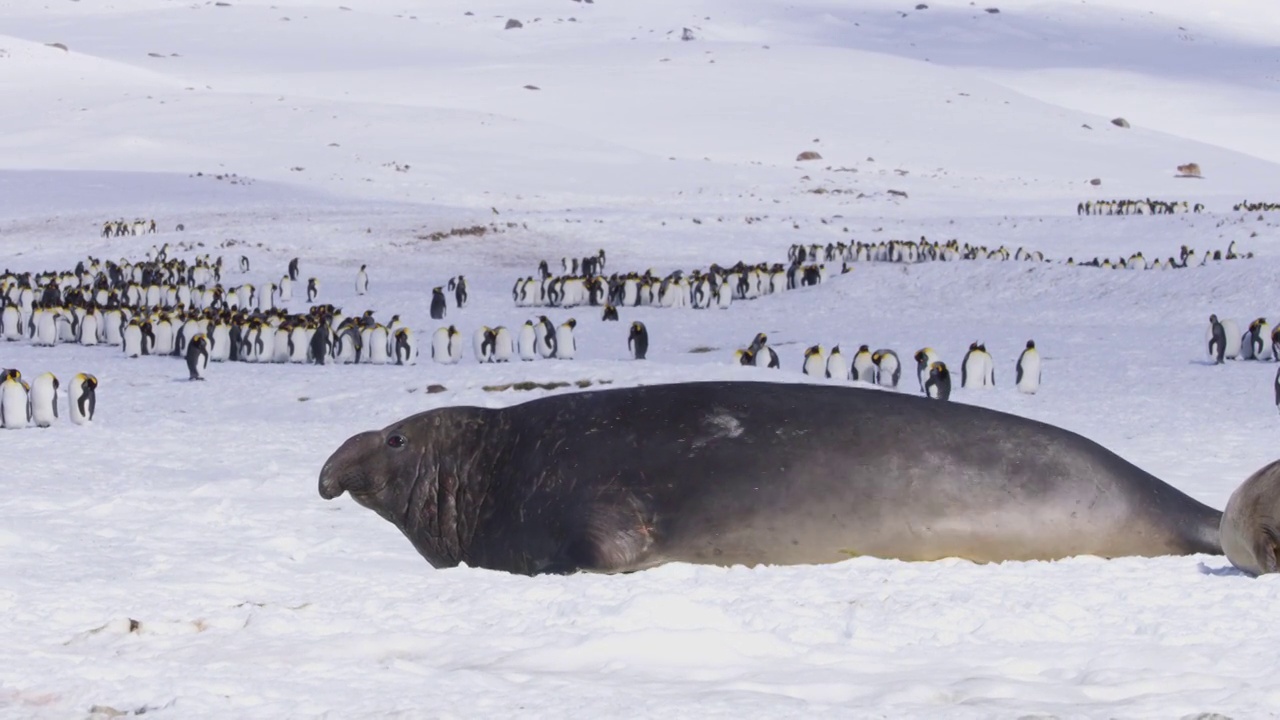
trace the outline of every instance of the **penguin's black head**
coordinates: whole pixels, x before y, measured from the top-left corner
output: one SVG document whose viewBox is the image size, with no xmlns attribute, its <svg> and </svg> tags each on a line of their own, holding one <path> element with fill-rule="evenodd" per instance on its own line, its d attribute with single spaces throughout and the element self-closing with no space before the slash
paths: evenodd
<svg viewBox="0 0 1280 720">
<path fill-rule="evenodd" d="M 1034 340 L 1028 340 L 1026 344 L 1026 348 L 1029 349 L 1033 349 L 1035 348 L 1035 344 Z"/>
</svg>

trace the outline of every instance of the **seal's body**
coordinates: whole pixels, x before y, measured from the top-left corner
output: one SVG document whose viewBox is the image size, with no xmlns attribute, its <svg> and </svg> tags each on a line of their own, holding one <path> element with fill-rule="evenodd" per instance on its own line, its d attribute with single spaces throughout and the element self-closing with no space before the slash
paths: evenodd
<svg viewBox="0 0 1280 720">
<path fill-rule="evenodd" d="M 328 460 L 320 476 L 319 494 L 330 499 L 350 491 L 356 501 L 397 525 L 434 567 L 469 565 L 520 573 L 635 570 L 671 561 L 725 565 L 829 563 L 861 555 L 914 560 L 960 557 L 980 561 L 1052 559 L 1085 554 L 1109 557 L 1223 552 L 1218 540 L 1221 515 L 1093 442 L 1066 430 L 986 409 L 866 389 L 745 382 L 712 382 L 651 386 L 550 396 L 500 410 L 458 406 L 421 413 L 378 431 L 353 436 Z"/>
</svg>

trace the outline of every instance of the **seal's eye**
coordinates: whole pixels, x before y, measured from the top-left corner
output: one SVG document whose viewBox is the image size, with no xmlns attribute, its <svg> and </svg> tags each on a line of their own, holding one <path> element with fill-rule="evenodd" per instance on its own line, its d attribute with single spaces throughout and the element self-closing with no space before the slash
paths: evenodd
<svg viewBox="0 0 1280 720">
<path fill-rule="evenodd" d="M 386 442 L 388 447 L 398 449 L 404 447 L 407 443 L 407 439 L 402 435 L 397 434 L 389 436 Z"/>
</svg>

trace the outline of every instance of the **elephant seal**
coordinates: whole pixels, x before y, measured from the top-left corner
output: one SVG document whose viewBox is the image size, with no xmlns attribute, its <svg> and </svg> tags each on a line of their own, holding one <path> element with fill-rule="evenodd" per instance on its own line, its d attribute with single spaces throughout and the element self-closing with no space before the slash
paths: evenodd
<svg viewBox="0 0 1280 720">
<path fill-rule="evenodd" d="M 354 500 L 396 525 L 435 568 L 467 565 L 524 574 L 633 571 L 673 561 L 722 565 L 830 563 L 862 555 L 909 560 L 961 557 L 981 562 L 1055 559 L 1077 555 L 1115 556 L 1222 553 L 1218 530 L 1222 515 L 1084 437 L 1046 424 L 974 406 L 934 401 L 871 389 L 755 382 L 696 382 L 583 392 L 546 397 L 500 409 L 448 407 L 417 414 L 382 429 L 352 436 L 327 460 L 319 477 L 319 494 L 329 500 L 349 491 Z"/>
<path fill-rule="evenodd" d="M 1244 571 L 1255 575 L 1280 571 L 1280 461 L 1269 464 L 1249 477 L 1232 495 L 1225 510 L 1221 526 L 1221 542 L 1225 553 L 1234 565 Z"/>
</svg>

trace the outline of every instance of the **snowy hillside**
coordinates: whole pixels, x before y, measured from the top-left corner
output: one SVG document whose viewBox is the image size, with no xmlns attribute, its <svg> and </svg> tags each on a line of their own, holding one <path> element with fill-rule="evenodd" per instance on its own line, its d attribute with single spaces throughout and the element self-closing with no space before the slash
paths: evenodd
<svg viewBox="0 0 1280 720">
<path fill-rule="evenodd" d="M 191 383 L 179 358 L 126 358 L 119 348 L 0 342 L 0 368 L 100 379 L 96 422 L 0 432 L 0 718 L 107 716 L 124 711 L 159 717 L 1093 717 L 1274 716 L 1277 577 L 1248 578 L 1213 556 L 978 565 L 958 560 L 912 564 L 863 557 L 833 566 L 732 568 L 673 565 L 625 576 L 519 577 L 473 569 L 432 570 L 395 528 L 345 497 L 326 503 L 315 491 L 321 463 L 348 436 L 423 410 L 455 404 L 507 405 L 592 382 L 620 386 L 702 378 L 822 382 L 799 374 L 805 347 L 891 347 L 909 364 L 897 392 L 918 393 L 909 357 L 928 345 L 955 369 L 972 341 L 984 341 L 996 360 L 996 390 L 957 390 L 952 398 L 1052 423 L 1092 438 L 1201 501 L 1220 509 L 1241 480 L 1275 457 L 1274 362 L 1209 363 L 1202 347 L 1208 317 L 1278 320 L 1280 212 L 1233 212 L 1240 200 L 1280 201 L 1280 145 L 1274 139 L 1280 10 L 1261 0 L 1231 4 L 1113 0 L 990 3 L 684 0 L 455 3 L 258 1 L 56 0 L 1 5 L 0 273 L 69 270 L 85 258 L 140 260 L 166 242 L 172 257 L 223 256 L 225 286 L 279 282 L 291 257 L 347 315 L 402 316 L 427 353 L 413 366 L 211 363 L 206 383 Z M 1040 251 L 1049 262 L 856 263 L 819 285 L 734 303 L 728 310 L 621 308 L 619 323 L 600 322 L 600 309 L 516 307 L 511 286 L 546 261 L 607 251 L 607 273 L 785 262 L 790 245 L 921 239 Z M 577 320 L 578 358 L 480 366 L 469 341 L 479 325 L 516 327 L 539 316 Z M 1077 217 L 1080 201 L 1149 198 L 1204 203 L 1204 213 Z M 1189 268 L 1121 271 L 1066 264 L 1065 260 L 1178 257 L 1183 245 L 1196 250 Z M 1012 389 L 1013 362 L 1029 338 L 1044 354 L 1044 386 L 1033 396 Z M 449 323 L 467 340 L 458 366 L 432 363 L 427 339 Z M 732 353 L 767 331 L 782 370 L 737 367 Z M 464 274 L 471 302 L 430 319 L 431 289 Z M 100 238 L 103 221 L 154 217 L 157 235 Z M 627 326 L 638 319 L 650 329 L 649 360 L 628 360 Z M 356 296 L 355 273 L 368 264 L 370 294 Z M 1199 264 L 1206 250 L 1254 256 Z M 507 387 L 525 381 L 569 387 L 523 391 Z M 1195 162 L 1204 177 L 1178 177 L 1177 165 Z M 298 286 L 288 309 L 307 310 Z"/>
</svg>

